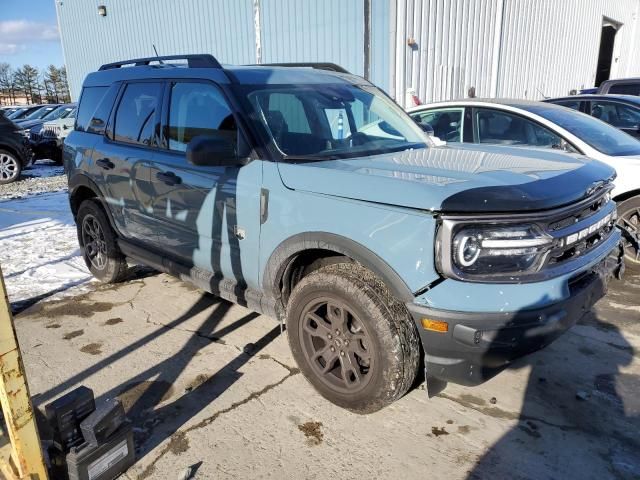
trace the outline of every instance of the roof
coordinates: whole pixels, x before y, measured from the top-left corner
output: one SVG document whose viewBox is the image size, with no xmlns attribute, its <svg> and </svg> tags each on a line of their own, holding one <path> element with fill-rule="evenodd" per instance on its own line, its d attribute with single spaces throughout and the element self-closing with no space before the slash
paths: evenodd
<svg viewBox="0 0 640 480">
<path fill-rule="evenodd" d="M 503 105 L 518 108 L 535 107 L 540 108 L 540 107 L 552 109 L 563 108 L 563 107 L 549 103 L 543 103 L 539 101 L 504 98 L 466 98 L 462 99 L 421 105 L 408 110 L 409 112 L 418 111 L 427 108 L 454 106 L 471 106 L 481 104 L 486 106 L 495 105 Z"/>
<path fill-rule="evenodd" d="M 552 98 L 543 100 L 546 102 L 552 102 L 562 100 L 616 100 L 624 102 L 636 104 L 640 106 L 640 97 L 635 95 L 609 94 L 583 94 L 581 95 L 574 95 L 563 97 Z"/>
<path fill-rule="evenodd" d="M 625 83 L 629 82 L 636 83 L 640 83 L 640 77 L 630 77 L 632 78 L 627 78 L 609 79 L 602 82 L 603 84 L 606 83 Z"/>
<path fill-rule="evenodd" d="M 91 73 L 85 78 L 84 86 L 107 86 L 117 81 L 155 78 L 160 79 L 209 79 L 221 84 L 324 84 L 328 83 L 363 84 L 370 84 L 365 79 L 351 74 L 325 70 L 319 70 L 306 67 L 295 67 L 250 65 L 244 66 L 225 65 L 220 68 L 189 68 L 185 65 L 179 64 L 143 65 L 120 68 L 107 69 Z"/>
</svg>

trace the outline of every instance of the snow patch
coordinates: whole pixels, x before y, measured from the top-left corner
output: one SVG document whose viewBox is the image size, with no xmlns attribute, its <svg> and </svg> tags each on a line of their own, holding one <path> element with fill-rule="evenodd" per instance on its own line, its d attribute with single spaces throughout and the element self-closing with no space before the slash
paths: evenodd
<svg viewBox="0 0 640 480">
<path fill-rule="evenodd" d="M 0 202 L 0 260 L 10 302 L 14 304 L 27 303 L 55 295 L 60 296 L 66 294 L 73 287 L 72 293 L 76 294 L 86 289 L 92 277 L 80 255 L 75 224 L 70 210 L 67 192 L 44 194 L 26 198 Z"/>
</svg>

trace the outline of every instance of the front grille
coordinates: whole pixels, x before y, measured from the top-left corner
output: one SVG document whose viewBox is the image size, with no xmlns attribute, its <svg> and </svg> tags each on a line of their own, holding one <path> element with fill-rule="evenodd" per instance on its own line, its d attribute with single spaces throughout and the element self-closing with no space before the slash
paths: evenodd
<svg viewBox="0 0 640 480">
<path fill-rule="evenodd" d="M 29 137 L 32 141 L 37 142 L 41 140 L 42 138 L 42 137 L 41 133 L 37 132 L 30 132 Z"/>
<path fill-rule="evenodd" d="M 60 136 L 61 132 L 61 127 L 57 126 L 50 126 L 52 127 L 48 127 L 44 128 L 42 133 L 43 137 L 50 138 L 57 138 Z"/>
<path fill-rule="evenodd" d="M 579 204 L 575 208 L 563 213 L 548 223 L 546 232 L 554 237 L 554 243 L 546 258 L 546 266 L 551 267 L 565 263 L 586 254 L 595 248 L 599 244 L 607 239 L 614 232 L 616 219 L 615 206 L 610 200 L 608 192 L 603 192 Z"/>
</svg>

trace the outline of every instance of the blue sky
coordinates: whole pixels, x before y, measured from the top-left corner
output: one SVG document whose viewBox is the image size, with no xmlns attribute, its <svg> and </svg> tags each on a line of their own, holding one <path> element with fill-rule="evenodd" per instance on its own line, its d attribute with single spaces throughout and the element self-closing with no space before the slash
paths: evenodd
<svg viewBox="0 0 640 480">
<path fill-rule="evenodd" d="M 39 68 L 43 68 L 50 64 L 62 66 L 64 62 L 57 26 L 55 6 L 55 0 L 0 0 L 0 62 L 6 62 L 16 68 L 28 63 Z"/>
</svg>

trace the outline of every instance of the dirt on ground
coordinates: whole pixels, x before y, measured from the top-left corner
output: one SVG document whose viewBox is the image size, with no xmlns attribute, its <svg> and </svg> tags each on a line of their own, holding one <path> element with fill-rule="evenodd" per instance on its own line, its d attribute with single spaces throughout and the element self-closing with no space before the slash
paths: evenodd
<svg viewBox="0 0 640 480">
<path fill-rule="evenodd" d="M 406 396 L 374 415 L 355 415 L 324 400 L 301 375 L 290 354 L 286 338 L 275 321 L 202 292 L 165 275 L 149 275 L 73 298 L 33 306 L 15 319 L 34 404 L 39 408 L 80 384 L 92 388 L 98 400 L 120 397 L 133 426 L 137 460 L 124 479 L 208 478 L 424 478 L 471 479 L 499 478 L 522 479 L 558 478 L 567 479 L 640 478 L 640 276 L 630 272 L 623 282 L 613 282 L 608 297 L 580 322 L 545 349 L 520 360 L 487 383 L 473 388 L 450 384 L 436 396 L 429 399 L 420 381 Z"/>
</svg>

